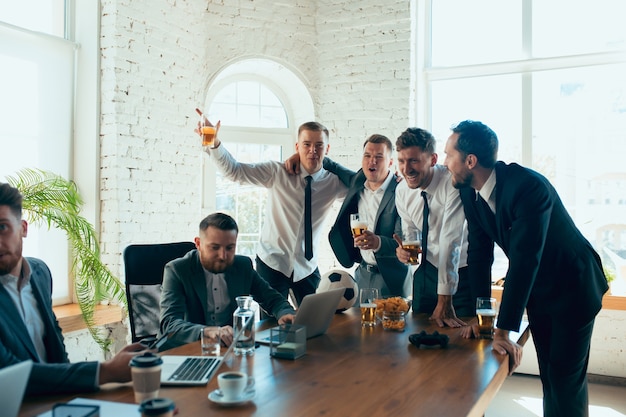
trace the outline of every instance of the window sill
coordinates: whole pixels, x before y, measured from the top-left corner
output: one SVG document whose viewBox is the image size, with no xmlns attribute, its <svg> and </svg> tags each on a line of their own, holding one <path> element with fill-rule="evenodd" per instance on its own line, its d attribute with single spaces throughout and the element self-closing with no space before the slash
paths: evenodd
<svg viewBox="0 0 626 417">
<path fill-rule="evenodd" d="M 619 310 L 626 311 L 626 297 L 609 295 L 608 294 L 603 297 L 602 308 L 604 310 Z M 500 302 L 503 289 L 501 286 L 492 286 L 492 296 Z"/>
<path fill-rule="evenodd" d="M 64 305 L 56 306 L 53 309 L 63 333 L 86 329 L 87 327 L 84 321 L 78 304 L 68 304 Z M 97 305 L 94 315 L 94 321 L 96 325 L 104 325 L 122 321 L 122 308 L 118 305 Z"/>
</svg>

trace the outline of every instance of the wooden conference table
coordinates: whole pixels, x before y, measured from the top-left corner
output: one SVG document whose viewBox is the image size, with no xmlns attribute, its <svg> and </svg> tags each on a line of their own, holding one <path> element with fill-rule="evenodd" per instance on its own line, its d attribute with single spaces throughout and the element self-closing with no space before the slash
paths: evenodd
<svg viewBox="0 0 626 417">
<path fill-rule="evenodd" d="M 490 340 L 462 339 L 459 329 L 439 328 L 431 324 L 426 315 L 408 316 L 405 332 L 385 331 L 379 323 L 375 328 L 361 328 L 360 313 L 354 308 L 335 316 L 327 334 L 307 340 L 306 355 L 295 360 L 270 358 L 268 346 L 261 346 L 253 356 L 226 358 L 221 370 L 240 369 L 252 374 L 256 382 L 256 396 L 251 402 L 235 407 L 224 407 L 208 400 L 208 394 L 218 387 L 215 377 L 205 387 L 161 387 L 160 396 L 173 399 L 179 409 L 178 416 L 226 415 L 233 416 L 338 416 L 358 415 L 379 416 L 482 416 L 508 374 L 508 356 L 492 352 Z M 134 401 L 131 384 L 109 384 L 97 393 L 68 396 L 55 396 L 26 399 L 21 408 L 19 417 L 30 417 L 49 410 L 55 403 L 68 401 L 76 397 L 130 403 Z M 429 333 L 437 331 L 450 337 L 448 347 L 415 347 L 409 343 L 408 336 L 423 330 Z M 198 355 L 200 351 L 199 341 L 168 351 L 168 354 Z M 524 323 L 520 333 L 513 334 L 511 338 L 522 345 L 528 337 L 527 323 Z"/>
</svg>

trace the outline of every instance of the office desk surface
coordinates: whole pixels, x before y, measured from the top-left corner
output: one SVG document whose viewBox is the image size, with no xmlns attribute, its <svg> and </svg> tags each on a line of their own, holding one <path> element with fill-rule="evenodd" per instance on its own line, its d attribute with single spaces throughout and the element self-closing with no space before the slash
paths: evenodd
<svg viewBox="0 0 626 417">
<path fill-rule="evenodd" d="M 508 356 L 495 353 L 491 348 L 491 340 L 461 339 L 459 329 L 439 328 L 433 325 L 426 315 L 408 316 L 405 332 L 385 331 L 380 324 L 374 328 L 361 328 L 360 314 L 355 308 L 335 316 L 327 334 L 307 340 L 306 355 L 296 360 L 270 358 L 268 346 L 261 346 L 252 357 L 227 357 L 220 371 L 240 369 L 253 374 L 256 382 L 256 395 L 253 401 L 241 406 L 227 408 L 207 400 L 208 394 L 217 387 L 216 377 L 203 387 L 161 387 L 160 396 L 173 399 L 179 408 L 179 417 L 221 414 L 235 416 L 335 416 L 358 415 L 381 416 L 482 416 L 508 374 Z M 109 384 L 98 393 L 78 395 L 79 397 L 133 403 L 133 394 L 131 384 Z M 447 334 L 450 339 L 447 347 L 415 347 L 408 342 L 408 335 L 422 331 Z M 20 411 L 20 417 L 33 416 L 50 409 L 53 404 L 77 397 L 47 397 L 26 399 Z M 199 341 L 172 350 L 167 353 L 196 355 L 200 353 Z M 522 345 L 529 336 L 525 322 L 520 332 L 510 337 Z"/>
</svg>

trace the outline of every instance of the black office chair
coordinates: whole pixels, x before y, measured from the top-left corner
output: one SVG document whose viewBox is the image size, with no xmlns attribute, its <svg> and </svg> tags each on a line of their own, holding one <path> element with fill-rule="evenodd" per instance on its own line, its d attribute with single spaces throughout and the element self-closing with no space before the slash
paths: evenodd
<svg viewBox="0 0 626 417">
<path fill-rule="evenodd" d="M 158 334 L 160 319 L 160 297 L 164 266 L 170 261 L 181 257 L 191 250 L 195 248 L 195 244 L 191 242 L 178 242 L 174 243 L 152 244 L 133 244 L 126 247 L 123 253 L 126 281 L 126 295 L 127 299 L 132 342 L 136 342 L 148 337 L 154 337 Z"/>
</svg>

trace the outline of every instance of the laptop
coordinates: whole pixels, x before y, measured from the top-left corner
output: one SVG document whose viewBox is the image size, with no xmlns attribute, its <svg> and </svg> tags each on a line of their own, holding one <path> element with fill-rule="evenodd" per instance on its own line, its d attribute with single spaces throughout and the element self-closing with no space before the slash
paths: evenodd
<svg viewBox="0 0 626 417">
<path fill-rule="evenodd" d="M 306 326 L 306 333 L 307 339 L 318 336 L 326 332 L 333 318 L 339 304 L 341 298 L 344 292 L 344 288 L 338 288 L 322 292 L 308 295 L 303 298 L 295 316 L 294 324 Z M 266 329 L 261 331 L 257 332 L 256 339 L 259 343 L 271 345 L 270 334 L 271 329 Z"/>
<path fill-rule="evenodd" d="M 231 353 L 235 345 L 234 341 L 238 339 L 243 328 L 233 336 L 233 341 L 223 356 L 195 356 L 173 355 L 160 355 L 163 361 L 161 375 L 161 385 L 170 386 L 199 386 L 206 385 L 215 374 L 223 362 Z M 255 319 L 252 316 L 250 320 Z"/>
<path fill-rule="evenodd" d="M 33 362 L 28 360 L 0 369 L 0 395 L 0 403 L 2 406 L 2 416 L 17 417 L 19 412 L 31 370 Z"/>
</svg>

